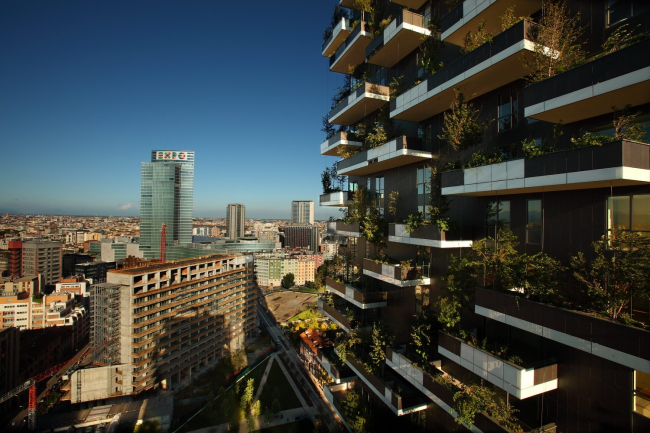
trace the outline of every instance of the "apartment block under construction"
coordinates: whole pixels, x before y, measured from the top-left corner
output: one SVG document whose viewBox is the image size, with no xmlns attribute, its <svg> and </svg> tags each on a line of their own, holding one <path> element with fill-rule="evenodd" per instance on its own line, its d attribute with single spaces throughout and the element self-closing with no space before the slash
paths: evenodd
<svg viewBox="0 0 650 433">
<path fill-rule="evenodd" d="M 73 372 L 64 388 L 64 398 L 76 403 L 133 395 L 159 386 L 168 389 L 189 378 L 196 372 L 242 347 L 245 336 L 257 326 L 256 304 L 257 300 L 252 255 L 232 255 L 216 254 L 202 257 L 108 271 L 107 282 L 92 286 L 91 303 L 91 339 L 93 364 Z"/>
</svg>

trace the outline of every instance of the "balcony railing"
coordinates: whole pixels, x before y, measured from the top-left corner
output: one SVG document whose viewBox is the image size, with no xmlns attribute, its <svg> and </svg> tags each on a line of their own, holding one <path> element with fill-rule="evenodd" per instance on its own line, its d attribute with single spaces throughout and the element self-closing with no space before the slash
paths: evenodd
<svg viewBox="0 0 650 433">
<path fill-rule="evenodd" d="M 441 355 L 472 372 L 521 400 L 553 390 L 558 388 L 557 364 L 556 360 L 546 360 L 521 366 L 502 359 L 488 352 L 470 345 L 460 339 L 439 330 L 438 340 L 439 344 L 438 350 Z"/>
<path fill-rule="evenodd" d="M 345 207 L 349 206 L 352 200 L 352 191 L 338 191 L 334 192 L 320 195 L 319 200 L 320 206 Z"/>
<path fill-rule="evenodd" d="M 330 58 L 329 65 L 331 71 L 348 74 L 350 66 L 355 66 L 365 62 L 365 50 L 371 40 L 371 35 L 366 29 L 366 21 L 360 20 L 358 24 L 336 51 Z"/>
<path fill-rule="evenodd" d="M 528 59 L 534 49 L 534 44 L 528 40 L 528 29 L 535 24 L 524 20 L 494 37 L 492 41 L 484 44 L 446 66 L 426 80 L 390 101 L 390 114 L 393 118 L 417 122 L 421 121 L 450 108 L 451 104 L 455 98 L 455 89 L 461 87 L 464 94 L 479 96 L 519 79 L 528 73 L 523 66 L 523 60 Z"/>
<path fill-rule="evenodd" d="M 429 266 L 405 267 L 395 264 L 388 264 L 378 263 L 373 260 L 364 258 L 363 261 L 363 272 L 364 274 L 400 287 L 404 287 L 420 285 L 426 285 L 430 284 L 429 271 Z"/>
<path fill-rule="evenodd" d="M 628 326 L 580 312 L 555 307 L 524 299 L 511 295 L 477 288 L 475 299 L 475 313 L 574 348 L 628 367 L 650 374 L 650 332 L 645 330 Z"/>
<path fill-rule="evenodd" d="M 429 23 L 429 19 L 421 15 L 411 12 L 407 10 L 403 10 L 388 26 L 385 30 L 375 37 L 375 38 L 366 48 L 366 56 L 368 63 L 390 68 L 392 67 L 420 45 L 423 36 L 428 36 L 432 33 L 428 29 Z"/>
<path fill-rule="evenodd" d="M 476 196 L 506 193 L 550 191 L 633 185 L 650 182 L 650 145 L 624 140 L 618 140 L 598 146 L 593 146 L 550 153 L 530 159 L 521 159 L 467 169 L 457 170 L 442 173 L 442 195 L 461 195 Z"/>
<path fill-rule="evenodd" d="M 387 104 L 389 100 L 389 87 L 365 82 L 361 86 L 354 91 L 329 112 L 327 120 L 331 123 L 341 125 L 352 125 Z"/>
<path fill-rule="evenodd" d="M 623 107 L 627 105 L 637 106 L 650 102 L 650 39 L 642 41 L 527 87 L 524 91 L 525 116 L 554 123 L 562 122 L 569 123 L 600 115 L 612 113 L 612 106 Z"/>
<path fill-rule="evenodd" d="M 332 234 L 353 237 L 360 237 L 360 227 L 359 223 L 345 223 L 341 221 L 332 221 L 327 223 L 327 233 Z"/>
<path fill-rule="evenodd" d="M 322 55 L 328 57 L 334 54 L 338 48 L 352 31 L 352 23 L 349 19 L 344 17 L 339 22 L 333 29 L 331 34 L 325 41 L 322 46 Z"/>
<path fill-rule="evenodd" d="M 342 361 L 340 359 L 333 348 L 317 348 L 317 360 L 332 379 L 337 384 L 351 381 L 357 379 L 357 376 L 353 374 L 351 369 Z"/>
<path fill-rule="evenodd" d="M 327 316 L 345 331 L 349 333 L 351 329 L 351 320 L 346 317 L 340 312 L 333 307 L 326 303 L 322 299 L 318 299 L 318 307 L 321 312 Z"/>
<path fill-rule="evenodd" d="M 447 231 L 444 231 L 434 224 L 420 225 L 411 233 L 407 232 L 404 224 L 389 224 L 389 241 L 393 242 L 440 248 L 456 248 L 471 247 L 473 236 L 473 231 L 472 227 L 462 227 Z"/>
<path fill-rule="evenodd" d="M 321 144 L 321 155 L 338 156 L 340 150 L 348 150 L 352 148 L 357 148 L 362 146 L 363 142 L 357 139 L 356 134 L 345 132 L 339 132 L 322 143 Z"/>
<path fill-rule="evenodd" d="M 516 16 L 530 16 L 537 11 L 542 8 L 542 0 L 494 0 L 490 1 L 478 0 L 468 0 L 463 2 L 447 14 L 441 21 L 441 40 L 462 46 L 464 42 L 465 35 L 470 31 L 476 31 L 480 23 L 483 22 L 485 30 L 493 34 L 498 34 L 501 30 L 501 17 L 508 7 L 515 7 L 514 12 Z"/>
<path fill-rule="evenodd" d="M 330 278 L 326 278 L 326 289 L 331 292 L 345 299 L 351 303 L 362 309 L 379 308 L 387 306 L 387 292 L 376 292 L 364 293 L 358 288 L 347 284 L 341 283 Z"/>
<path fill-rule="evenodd" d="M 375 148 L 367 150 L 337 163 L 337 170 L 339 175 L 356 176 L 363 176 L 406 165 L 418 162 L 429 161 L 432 157 L 431 152 L 423 150 L 423 143 L 420 139 L 401 136 Z"/>
<path fill-rule="evenodd" d="M 401 389 L 401 393 L 397 393 L 393 388 L 397 388 L 393 380 L 389 382 L 384 382 L 374 375 L 366 371 L 362 363 L 353 356 L 349 354 L 347 356 L 347 363 L 355 374 L 394 412 L 398 416 L 400 416 L 427 409 L 427 401 L 426 397 L 416 389 L 412 389 L 408 383 L 402 383 Z"/>
</svg>

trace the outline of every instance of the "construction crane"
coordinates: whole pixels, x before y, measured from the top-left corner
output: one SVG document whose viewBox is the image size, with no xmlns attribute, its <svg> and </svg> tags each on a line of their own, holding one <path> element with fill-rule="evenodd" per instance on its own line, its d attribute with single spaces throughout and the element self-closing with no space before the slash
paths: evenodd
<svg viewBox="0 0 650 433">
<path fill-rule="evenodd" d="M 162 226 L 161 230 L 160 245 L 160 261 L 161 263 L 165 263 L 166 255 L 166 227 L 167 227 L 165 223 L 163 223 Z"/>
<path fill-rule="evenodd" d="M 29 430 L 34 430 L 36 417 L 37 395 L 37 390 L 36 385 L 43 380 L 51 377 L 66 366 L 70 362 L 68 361 L 57 365 L 29 379 L 21 385 L 17 387 L 0 397 L 0 404 L 4 403 L 7 400 L 29 388 L 28 417 L 28 426 Z"/>
</svg>

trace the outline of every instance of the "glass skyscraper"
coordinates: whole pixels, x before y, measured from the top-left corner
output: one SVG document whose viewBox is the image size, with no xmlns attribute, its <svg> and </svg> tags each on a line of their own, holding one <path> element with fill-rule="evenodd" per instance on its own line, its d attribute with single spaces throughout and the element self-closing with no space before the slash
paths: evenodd
<svg viewBox="0 0 650 433">
<path fill-rule="evenodd" d="M 144 258 L 160 258 L 160 240 L 162 224 L 166 224 L 166 246 L 191 244 L 192 238 L 194 159 L 194 151 L 180 151 L 154 150 L 151 154 L 151 162 L 143 162 L 141 170 L 140 245 Z M 168 255 L 167 258 L 174 259 Z"/>
</svg>

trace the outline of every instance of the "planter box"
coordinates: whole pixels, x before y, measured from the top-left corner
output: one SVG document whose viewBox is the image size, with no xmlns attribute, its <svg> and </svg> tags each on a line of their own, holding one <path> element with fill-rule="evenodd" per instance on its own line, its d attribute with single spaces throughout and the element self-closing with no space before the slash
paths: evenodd
<svg viewBox="0 0 650 433">
<path fill-rule="evenodd" d="M 348 149 L 361 147 L 363 143 L 357 138 L 355 134 L 343 131 L 336 133 L 330 138 L 321 143 L 320 147 L 321 151 L 321 155 L 335 156 L 339 156 L 339 150 L 348 150 Z"/>
<path fill-rule="evenodd" d="M 557 363 L 553 361 L 542 362 L 536 365 L 520 366 L 501 359 L 488 352 L 470 345 L 465 342 L 442 331 L 439 331 L 439 353 L 449 359 L 516 397 L 521 400 L 552 390 L 557 389 L 558 384 L 557 373 Z"/>
<path fill-rule="evenodd" d="M 331 292 L 345 299 L 351 303 L 362 309 L 379 308 L 387 306 L 387 292 L 378 292 L 364 293 L 353 286 L 338 282 L 330 278 L 326 278 L 326 289 Z"/>
<path fill-rule="evenodd" d="M 347 318 L 337 310 L 326 303 L 322 299 L 318 299 L 318 308 L 323 314 L 327 316 L 345 331 L 349 333 L 351 328 L 350 323 L 350 319 Z"/>
<path fill-rule="evenodd" d="M 332 193 L 324 194 L 320 195 L 319 202 L 320 206 L 346 207 L 349 206 L 352 200 L 352 192 L 348 191 L 337 191 Z"/>
<path fill-rule="evenodd" d="M 355 237 L 361 237 L 360 230 L 360 223 L 345 223 L 341 221 L 331 221 L 327 223 L 327 233 L 331 234 L 335 234 L 344 236 Z"/>
<path fill-rule="evenodd" d="M 480 288 L 476 290 L 475 313 L 504 323 L 625 366 L 650 374 L 650 332 L 645 330 L 628 326 L 580 312 L 555 307 L 523 299 L 504 293 L 495 292 Z"/>
<path fill-rule="evenodd" d="M 418 226 L 414 232 L 410 233 L 406 231 L 405 224 L 389 224 L 389 241 L 437 248 L 451 248 L 470 247 L 473 239 L 472 235 L 473 231 L 471 227 L 463 227 L 449 231 L 443 231 L 437 226 L 432 224 L 422 225 Z"/>
<path fill-rule="evenodd" d="M 328 114 L 328 121 L 333 124 L 342 125 L 353 125 L 367 115 L 387 104 L 389 100 L 389 88 L 390 87 L 366 82 L 335 106 Z"/>
<path fill-rule="evenodd" d="M 428 267 L 403 268 L 399 265 L 377 263 L 373 260 L 363 258 L 363 272 L 364 274 L 399 287 L 406 287 L 420 285 L 426 285 L 430 284 L 429 271 Z"/>
<path fill-rule="evenodd" d="M 336 384 L 347 382 L 357 379 L 357 376 L 354 375 L 349 367 L 343 363 L 332 348 L 325 349 L 317 348 L 317 359 L 319 363 Z"/>
<path fill-rule="evenodd" d="M 423 162 L 430 161 L 432 157 L 432 153 L 428 150 L 424 150 L 422 140 L 404 136 L 400 136 L 373 149 L 367 150 L 337 163 L 337 172 L 339 175 L 356 176 L 362 176 L 369 175 L 390 169 L 418 162 Z"/>
</svg>

